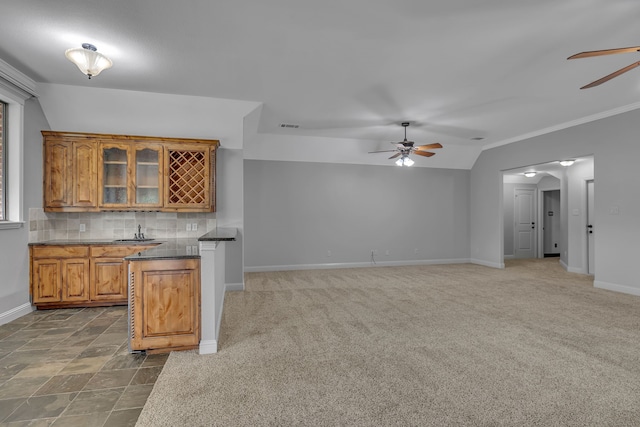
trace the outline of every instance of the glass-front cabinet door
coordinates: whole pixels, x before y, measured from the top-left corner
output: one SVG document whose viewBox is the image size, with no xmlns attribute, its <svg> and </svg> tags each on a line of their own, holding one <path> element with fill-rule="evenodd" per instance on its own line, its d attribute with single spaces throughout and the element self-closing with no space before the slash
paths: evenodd
<svg viewBox="0 0 640 427">
<path fill-rule="evenodd" d="M 134 200 L 134 204 L 138 207 L 162 207 L 162 171 L 161 167 L 162 163 L 162 146 L 146 145 L 135 147 L 135 166 L 134 187 L 135 191 Z"/>
<path fill-rule="evenodd" d="M 129 205 L 129 165 L 130 163 L 128 146 L 123 144 L 102 144 L 99 159 L 100 175 L 100 205 L 104 207 L 125 208 Z"/>
</svg>

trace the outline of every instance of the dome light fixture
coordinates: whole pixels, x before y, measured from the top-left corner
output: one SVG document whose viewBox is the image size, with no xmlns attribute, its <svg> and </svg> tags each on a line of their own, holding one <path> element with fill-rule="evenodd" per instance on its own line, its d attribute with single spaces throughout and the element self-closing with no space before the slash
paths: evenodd
<svg viewBox="0 0 640 427">
<path fill-rule="evenodd" d="M 101 53 L 97 52 L 97 48 L 93 45 L 88 43 L 83 43 L 81 48 L 71 48 L 65 51 L 65 56 L 78 67 L 81 72 L 88 76 L 89 79 L 100 74 L 100 72 L 111 67 L 113 65 L 112 61 Z"/>
<path fill-rule="evenodd" d="M 571 159 L 567 159 L 569 160 L 564 160 L 560 161 L 560 164 L 565 167 L 572 166 L 570 165 L 574 164 L 575 160 Z"/>
<path fill-rule="evenodd" d="M 530 172 L 525 172 L 524 175 L 525 177 L 530 178 L 534 177 L 536 176 L 536 172 L 532 171 L 528 171 Z"/>
</svg>

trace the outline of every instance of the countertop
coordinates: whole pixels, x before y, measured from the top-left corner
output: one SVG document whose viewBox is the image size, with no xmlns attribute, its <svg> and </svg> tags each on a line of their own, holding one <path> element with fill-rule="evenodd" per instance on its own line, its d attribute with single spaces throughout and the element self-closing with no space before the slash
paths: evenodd
<svg viewBox="0 0 640 427">
<path fill-rule="evenodd" d="M 111 239 L 78 239 L 68 240 L 62 239 L 39 242 L 30 242 L 29 246 L 38 245 L 115 245 L 140 246 L 141 251 L 124 258 L 129 261 L 144 260 L 167 259 L 177 259 L 200 258 L 199 249 L 199 241 L 235 241 L 237 234 L 237 228 L 216 228 L 197 238 L 167 238 L 144 241 L 119 241 Z M 144 247 L 150 245 L 158 245 L 148 248 Z"/>
</svg>

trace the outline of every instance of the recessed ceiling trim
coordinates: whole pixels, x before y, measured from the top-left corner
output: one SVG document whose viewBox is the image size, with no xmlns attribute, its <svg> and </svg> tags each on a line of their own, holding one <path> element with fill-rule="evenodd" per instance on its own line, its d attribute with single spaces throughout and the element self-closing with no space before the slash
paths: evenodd
<svg viewBox="0 0 640 427">
<path fill-rule="evenodd" d="M 587 116 L 571 121 L 545 128 L 525 134 L 483 146 L 482 151 L 513 143 L 554 132 L 583 124 L 635 110 L 640 108 L 640 102 L 636 102 L 631 104 L 602 112 Z"/>
</svg>

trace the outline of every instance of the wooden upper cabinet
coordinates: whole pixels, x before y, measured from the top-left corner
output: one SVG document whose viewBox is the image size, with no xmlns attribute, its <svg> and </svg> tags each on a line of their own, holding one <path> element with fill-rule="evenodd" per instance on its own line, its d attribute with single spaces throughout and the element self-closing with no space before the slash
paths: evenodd
<svg viewBox="0 0 640 427">
<path fill-rule="evenodd" d="M 96 179 L 97 157 L 96 145 L 83 139 L 61 138 L 48 132 L 43 132 L 45 140 L 44 145 L 44 209 L 55 211 L 97 211 L 97 183 Z"/>
<path fill-rule="evenodd" d="M 195 212 L 215 212 L 215 156 L 219 142 L 215 140 L 205 140 L 62 132 L 42 131 L 45 142 L 44 183 L 45 211 L 145 210 Z"/>
</svg>

